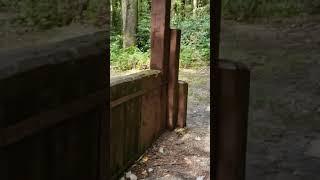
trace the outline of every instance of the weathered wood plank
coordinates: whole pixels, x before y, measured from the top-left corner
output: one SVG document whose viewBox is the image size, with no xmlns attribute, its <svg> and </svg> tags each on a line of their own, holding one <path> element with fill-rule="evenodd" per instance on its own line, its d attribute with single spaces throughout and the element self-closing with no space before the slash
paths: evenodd
<svg viewBox="0 0 320 180">
<path fill-rule="evenodd" d="M 10 144 L 14 143 L 22 139 L 27 136 L 29 136 L 44 129 L 48 128 L 54 125 L 70 118 L 80 113 L 87 111 L 96 106 L 105 102 L 105 100 L 101 98 L 104 93 L 105 89 L 89 95 L 88 96 L 66 105 L 60 107 L 56 109 L 45 112 L 17 123 L 14 125 L 1 129 L 0 134 L 0 147 L 6 146 Z"/>
<path fill-rule="evenodd" d="M 100 151 L 99 132 L 99 124 L 102 118 L 95 115 L 99 110 L 95 109 L 110 100 L 106 98 L 109 93 L 105 88 L 109 87 L 104 66 L 106 49 L 105 44 L 105 32 L 99 33 L 49 45 L 45 47 L 41 47 L 36 50 L 18 50 L 0 55 L 1 66 L 0 71 L 0 132 L 1 136 L 0 159 L 0 180 L 31 180 L 56 179 L 63 180 L 76 179 L 81 180 L 98 179 L 99 163 L 100 161 L 98 157 Z M 91 95 L 99 90 L 106 91 L 93 97 Z M 109 145 L 108 141 L 103 144 Z M 104 150 L 109 148 L 105 146 Z"/>
<path fill-rule="evenodd" d="M 176 127 L 181 128 L 182 128 L 186 127 L 187 111 L 188 88 L 188 84 L 187 83 L 183 81 L 179 81 L 178 86 L 179 97 L 178 98 L 178 118 L 177 122 Z"/>
<path fill-rule="evenodd" d="M 178 91 L 178 83 L 179 65 L 180 45 L 181 35 L 181 31 L 176 29 L 171 29 L 170 32 L 170 52 L 168 74 L 168 106 L 167 104 L 168 110 L 167 127 L 169 130 L 173 130 L 175 128 L 177 120 L 177 111 Z"/>
<path fill-rule="evenodd" d="M 170 10 L 171 0 L 152 0 L 151 3 L 151 56 L 150 67 L 151 69 L 160 70 L 165 81 L 167 78 L 168 68 L 168 64 L 170 41 Z"/>
<path fill-rule="evenodd" d="M 215 163 L 215 178 L 218 180 L 245 180 L 245 171 L 247 136 L 247 127 L 248 115 L 249 99 L 250 77 L 250 71 L 242 64 L 230 61 L 223 60 L 218 63 L 218 69 L 219 77 L 218 81 L 219 85 L 215 87 L 219 89 L 220 93 L 217 100 L 217 104 L 219 108 L 216 113 L 216 130 L 215 135 L 216 143 L 214 146 L 216 150 Z"/>
<path fill-rule="evenodd" d="M 129 76 L 118 78 L 112 80 L 111 93 L 111 121 L 110 125 L 111 143 L 111 150 L 110 154 L 111 160 L 110 164 L 111 166 L 113 178 L 117 178 L 118 174 L 130 165 L 152 144 L 155 139 L 165 127 L 163 125 L 163 119 L 161 119 L 161 105 L 160 101 L 162 88 L 166 87 L 166 83 L 162 82 L 161 76 L 159 71 L 148 70 Z"/>
</svg>

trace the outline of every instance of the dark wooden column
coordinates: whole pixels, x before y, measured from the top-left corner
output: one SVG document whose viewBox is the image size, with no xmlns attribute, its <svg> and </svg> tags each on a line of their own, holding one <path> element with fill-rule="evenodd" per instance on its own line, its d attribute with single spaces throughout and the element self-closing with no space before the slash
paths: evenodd
<svg viewBox="0 0 320 180">
<path fill-rule="evenodd" d="M 172 131 L 175 127 L 177 122 L 177 116 L 178 96 L 178 80 L 179 66 L 180 46 L 181 34 L 181 30 L 177 29 L 171 29 L 170 34 L 171 39 L 170 42 L 170 55 L 169 59 L 168 78 L 168 111 L 167 128 Z"/>
<path fill-rule="evenodd" d="M 221 60 L 219 56 L 220 44 L 221 14 L 221 0 L 211 0 L 211 7 L 210 11 L 211 19 L 211 63 L 211 87 L 213 90 L 211 101 L 213 122 L 211 122 L 211 130 L 212 136 L 211 140 L 213 145 L 213 153 L 211 170 L 214 180 L 244 180 L 245 177 L 247 134 L 248 108 L 249 104 L 250 70 L 244 65 L 234 62 L 225 60 Z"/>
<path fill-rule="evenodd" d="M 154 69 L 159 70 L 162 72 L 164 80 L 168 79 L 167 78 L 168 64 L 170 40 L 170 10 L 171 0 L 152 0 L 151 9 L 151 60 L 150 65 L 151 69 Z"/>
<path fill-rule="evenodd" d="M 168 82 L 168 64 L 169 60 L 170 42 L 170 10 L 171 0 L 152 0 L 151 9 L 151 57 L 150 68 L 156 70 L 161 70 L 162 80 L 164 84 Z M 167 112 L 167 106 L 168 100 L 167 89 L 167 85 L 163 85 L 161 92 L 161 109 L 159 114 L 161 115 L 161 127 L 157 130 L 159 131 L 163 130 L 166 126 Z"/>
<path fill-rule="evenodd" d="M 187 110 L 188 92 L 188 84 L 186 82 L 182 81 L 179 80 L 178 85 L 178 114 L 176 127 L 179 128 L 185 128 L 186 126 Z"/>
<path fill-rule="evenodd" d="M 213 139 L 216 139 L 214 146 L 215 156 L 213 160 L 214 164 L 215 180 L 245 180 L 246 153 L 247 137 L 247 129 L 248 113 L 249 99 L 250 77 L 250 72 L 248 68 L 242 64 L 230 61 L 224 60 L 219 62 L 217 70 L 219 75 L 219 86 L 214 88 L 219 88 L 219 97 L 216 98 L 218 108 L 214 118 L 216 118 L 215 125 L 216 127 Z"/>
<path fill-rule="evenodd" d="M 213 149 L 211 149 L 212 153 L 210 170 L 212 174 L 214 180 L 220 180 L 217 177 L 217 168 L 218 164 L 216 160 L 218 155 L 217 152 L 217 138 L 216 140 L 217 134 L 217 130 L 218 117 L 217 119 L 218 111 L 218 103 L 219 105 L 218 98 L 220 93 L 219 82 L 218 64 L 219 56 L 220 33 L 221 9 L 221 0 L 210 0 L 210 49 L 211 47 L 210 56 L 210 81 L 211 79 L 210 87 L 211 91 L 210 100 L 210 106 L 213 108 L 210 108 L 211 112 L 210 113 L 212 118 L 210 125 L 210 129 L 211 137 L 210 139 Z"/>
</svg>

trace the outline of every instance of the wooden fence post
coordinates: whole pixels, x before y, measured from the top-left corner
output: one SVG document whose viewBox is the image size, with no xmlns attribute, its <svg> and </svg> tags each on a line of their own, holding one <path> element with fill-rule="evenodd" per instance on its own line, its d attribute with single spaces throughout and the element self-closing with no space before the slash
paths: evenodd
<svg viewBox="0 0 320 180">
<path fill-rule="evenodd" d="M 171 29 L 170 32 L 170 55 L 169 59 L 168 78 L 168 110 L 167 127 L 169 130 L 173 130 L 175 128 L 177 120 L 178 90 L 178 84 L 179 64 L 180 46 L 181 34 L 181 30 L 175 29 Z"/>
<path fill-rule="evenodd" d="M 220 88 L 216 91 L 220 93 L 214 97 L 217 97 L 216 102 L 217 107 L 213 108 L 217 111 L 214 118 L 216 119 L 215 123 L 216 129 L 215 135 L 216 143 L 214 146 L 216 153 L 214 159 L 214 180 L 245 180 L 245 174 L 246 149 L 247 141 L 247 126 L 248 114 L 249 98 L 250 76 L 250 71 L 242 64 L 229 61 L 219 61 L 218 66 L 215 70 L 216 70 L 219 76 L 215 83 L 215 88 Z"/>
<path fill-rule="evenodd" d="M 176 127 L 178 128 L 182 128 L 186 127 L 186 121 L 187 111 L 187 107 L 188 89 L 188 85 L 187 83 L 183 81 L 179 81 L 178 86 L 178 94 L 179 92 L 178 99 L 178 117 Z"/>
<path fill-rule="evenodd" d="M 150 68 L 152 69 L 159 70 L 162 72 L 164 81 L 165 80 L 167 80 L 168 63 L 170 42 L 170 8 L 171 0 L 152 0 L 151 9 L 151 57 Z"/>
<path fill-rule="evenodd" d="M 169 60 L 170 38 L 170 10 L 171 0 L 152 0 L 151 5 L 151 55 L 150 68 L 156 70 L 160 70 L 162 78 L 163 83 L 168 83 L 168 64 Z M 161 118 L 160 127 L 157 127 L 157 132 L 161 131 L 166 127 L 167 109 L 167 103 L 168 99 L 167 92 L 167 86 L 163 86 L 161 93 L 161 107 L 160 112 Z"/>
</svg>

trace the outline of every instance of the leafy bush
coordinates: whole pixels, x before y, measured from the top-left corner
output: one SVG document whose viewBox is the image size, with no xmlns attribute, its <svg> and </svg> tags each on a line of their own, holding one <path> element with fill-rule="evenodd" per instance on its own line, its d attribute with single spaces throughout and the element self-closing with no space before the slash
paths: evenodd
<svg viewBox="0 0 320 180">
<path fill-rule="evenodd" d="M 207 65 L 209 63 L 210 45 L 210 25 L 209 6 L 206 6 L 197 10 L 195 15 L 190 14 L 190 17 L 178 15 L 172 18 L 171 26 L 181 29 L 182 33 L 180 57 L 180 67 L 191 67 Z M 111 65 L 113 69 L 120 70 L 127 70 L 135 68 L 140 69 L 144 69 L 149 67 L 150 57 L 150 12 L 146 11 L 140 15 L 139 20 L 137 36 L 137 47 L 133 47 L 126 49 L 122 49 L 122 36 L 116 32 L 112 32 L 111 43 Z"/>
<path fill-rule="evenodd" d="M 187 67 L 194 66 L 205 65 L 209 63 L 210 48 L 210 25 L 209 6 L 204 6 L 206 7 L 199 8 L 194 16 L 187 17 L 183 18 L 176 15 L 172 20 L 171 24 L 182 31 L 181 45 L 180 62 L 181 67 Z"/>
<path fill-rule="evenodd" d="M 111 68 L 114 70 L 119 71 L 123 71 L 133 69 L 145 69 L 149 68 L 150 51 L 145 52 L 143 52 L 139 49 L 138 48 L 133 46 L 128 48 L 122 48 L 122 38 L 120 35 L 116 35 L 111 37 L 111 41 L 110 50 Z"/>
<path fill-rule="evenodd" d="M 306 1 L 305 4 L 306 11 L 310 14 L 319 14 L 320 12 L 320 0 L 308 0 L 310 1 Z"/>
<path fill-rule="evenodd" d="M 150 42 L 151 44 L 150 37 L 150 24 L 151 20 L 150 17 L 149 12 L 145 12 L 140 15 L 138 23 L 137 38 L 137 47 L 143 52 L 147 52 L 150 48 Z"/>
<path fill-rule="evenodd" d="M 18 13 L 18 16 L 14 23 L 28 27 L 32 29 L 48 29 L 57 26 L 64 26 L 76 21 L 87 21 L 93 23 L 97 21 L 101 21 L 101 16 L 104 15 L 103 12 L 106 12 L 107 5 L 106 1 L 102 0 L 11 0 L 13 1 L 4 0 L 2 5 L 14 10 Z"/>
<path fill-rule="evenodd" d="M 264 17 L 262 18 L 271 17 L 285 17 L 296 16 L 302 14 L 311 14 L 320 13 L 320 0 L 307 0 L 309 1 L 301 0 L 222 0 L 222 6 L 223 14 L 224 18 L 228 18 L 236 20 L 251 20 L 249 19 Z"/>
</svg>

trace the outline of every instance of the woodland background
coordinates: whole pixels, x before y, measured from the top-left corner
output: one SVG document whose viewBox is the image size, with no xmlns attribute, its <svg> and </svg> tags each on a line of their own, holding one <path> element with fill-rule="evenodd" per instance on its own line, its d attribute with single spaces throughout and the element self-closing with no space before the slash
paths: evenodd
<svg viewBox="0 0 320 180">
<path fill-rule="evenodd" d="M 105 14 L 108 7 L 111 11 L 111 68 L 114 70 L 143 69 L 148 68 L 150 53 L 150 20 L 151 0 L 110 0 L 110 8 L 106 0 L 0 0 L 0 12 L 13 12 L 17 14 L 11 21 L 11 23 L 27 28 L 28 31 L 39 31 L 49 29 L 55 27 L 66 26 L 72 23 L 90 24 L 96 26 L 103 26 L 108 21 Z M 182 30 L 181 59 L 180 67 L 197 67 L 209 64 L 209 30 L 210 26 L 209 19 L 209 0 L 172 0 L 171 13 L 171 26 Z M 257 21 L 262 18 L 269 19 L 302 15 L 316 14 L 320 12 L 320 0 L 223 0 L 223 18 L 238 21 L 252 22 Z"/>
</svg>

